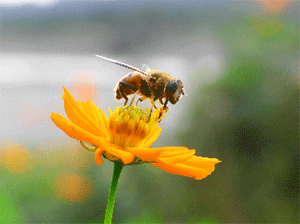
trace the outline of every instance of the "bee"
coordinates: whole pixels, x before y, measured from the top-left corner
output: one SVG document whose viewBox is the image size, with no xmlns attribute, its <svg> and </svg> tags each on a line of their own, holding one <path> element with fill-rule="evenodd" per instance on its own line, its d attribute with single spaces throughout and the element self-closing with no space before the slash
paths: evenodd
<svg viewBox="0 0 300 224">
<path fill-rule="evenodd" d="M 157 99 L 158 101 L 166 112 L 169 108 L 167 105 L 168 102 L 175 104 L 180 100 L 182 95 L 186 95 L 184 90 L 184 86 L 181 80 L 172 77 L 168 74 L 158 70 L 154 69 L 150 69 L 147 65 L 143 65 L 142 70 L 118 61 L 104 57 L 99 55 L 94 55 L 96 56 L 116 64 L 128 68 L 134 71 L 129 73 L 119 80 L 114 90 L 115 92 L 115 98 L 118 100 L 126 99 L 124 105 L 127 105 L 128 101 L 128 96 L 134 94 L 130 104 L 131 106 L 136 95 L 140 95 L 139 99 L 137 100 L 136 104 L 150 98 L 151 112 L 153 108 L 157 109 L 156 103 Z"/>
</svg>

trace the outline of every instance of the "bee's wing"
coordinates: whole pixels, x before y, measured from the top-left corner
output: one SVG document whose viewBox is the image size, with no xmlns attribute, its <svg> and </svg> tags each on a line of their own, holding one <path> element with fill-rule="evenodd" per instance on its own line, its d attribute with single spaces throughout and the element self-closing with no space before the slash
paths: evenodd
<svg viewBox="0 0 300 224">
<path fill-rule="evenodd" d="M 125 67 L 134 71 L 136 71 L 142 74 L 142 75 L 149 76 L 145 71 L 139 69 L 124 63 L 120 62 L 116 60 L 107 58 L 99 55 L 94 55 L 105 60 L 116 64 L 121 66 Z"/>
<path fill-rule="evenodd" d="M 146 72 L 150 70 L 150 67 L 148 65 L 144 64 L 142 66 L 142 71 L 145 71 Z"/>
</svg>

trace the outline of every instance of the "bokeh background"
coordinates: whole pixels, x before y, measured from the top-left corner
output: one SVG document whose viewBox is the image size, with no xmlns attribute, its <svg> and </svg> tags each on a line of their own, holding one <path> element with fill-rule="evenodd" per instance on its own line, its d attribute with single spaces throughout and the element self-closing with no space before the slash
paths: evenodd
<svg viewBox="0 0 300 224">
<path fill-rule="evenodd" d="M 96 166 L 92 153 L 86 150 L 75 140 L 71 139 L 51 122 L 49 114 L 53 111 L 65 115 L 62 98 L 64 84 L 78 100 L 91 99 L 107 113 L 107 107 L 123 104 L 114 100 L 113 89 L 119 79 L 130 71 L 100 59 L 93 54 L 100 54 L 141 68 L 143 64 L 168 73 L 184 82 L 187 94 L 177 105 L 170 105 L 170 110 L 161 123 L 162 133 L 154 146 L 186 146 L 197 151 L 196 155 L 217 158 L 223 161 L 209 177 L 200 181 L 167 173 L 151 166 L 126 166 L 121 176 L 115 207 L 113 221 L 117 223 L 229 223 L 297 223 L 299 219 L 299 2 L 282 0 L 235 1 L 77 1 L 7 0 L 0 2 L 0 95 L 0 122 L 0 223 L 59 223 L 90 223 L 103 221 L 112 172 L 113 164 L 106 160 L 102 166 Z"/>
</svg>

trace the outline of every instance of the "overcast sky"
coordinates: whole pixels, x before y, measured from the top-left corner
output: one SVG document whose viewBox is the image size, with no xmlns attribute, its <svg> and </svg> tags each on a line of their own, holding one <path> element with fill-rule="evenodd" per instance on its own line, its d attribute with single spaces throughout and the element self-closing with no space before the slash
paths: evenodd
<svg viewBox="0 0 300 224">
<path fill-rule="evenodd" d="M 11 6 L 19 6 L 23 4 L 32 4 L 41 6 L 45 6 L 50 5 L 60 0 L 0 0 L 0 5 Z"/>
</svg>

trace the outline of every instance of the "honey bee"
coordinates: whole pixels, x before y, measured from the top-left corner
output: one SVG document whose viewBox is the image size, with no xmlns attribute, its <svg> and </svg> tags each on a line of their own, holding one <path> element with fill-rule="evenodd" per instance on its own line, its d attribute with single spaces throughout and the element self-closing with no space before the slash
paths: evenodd
<svg viewBox="0 0 300 224">
<path fill-rule="evenodd" d="M 135 94 L 132 99 L 130 105 L 132 104 L 136 95 L 139 94 L 140 96 L 136 103 L 141 102 L 149 98 L 150 100 L 151 112 L 153 108 L 158 109 L 155 103 L 158 99 L 158 101 L 166 112 L 169 109 L 167 105 L 168 102 L 175 104 L 180 100 L 182 95 L 186 95 L 184 91 L 184 86 L 181 80 L 172 77 L 168 74 L 158 70 L 154 69 L 150 69 L 147 65 L 143 65 L 142 70 L 118 61 L 104 57 L 99 55 L 94 55 L 96 56 L 116 64 L 128 68 L 134 71 L 129 73 L 120 79 L 114 90 L 115 92 L 115 99 L 120 100 L 125 99 L 125 106 L 128 102 L 128 95 Z"/>
</svg>

